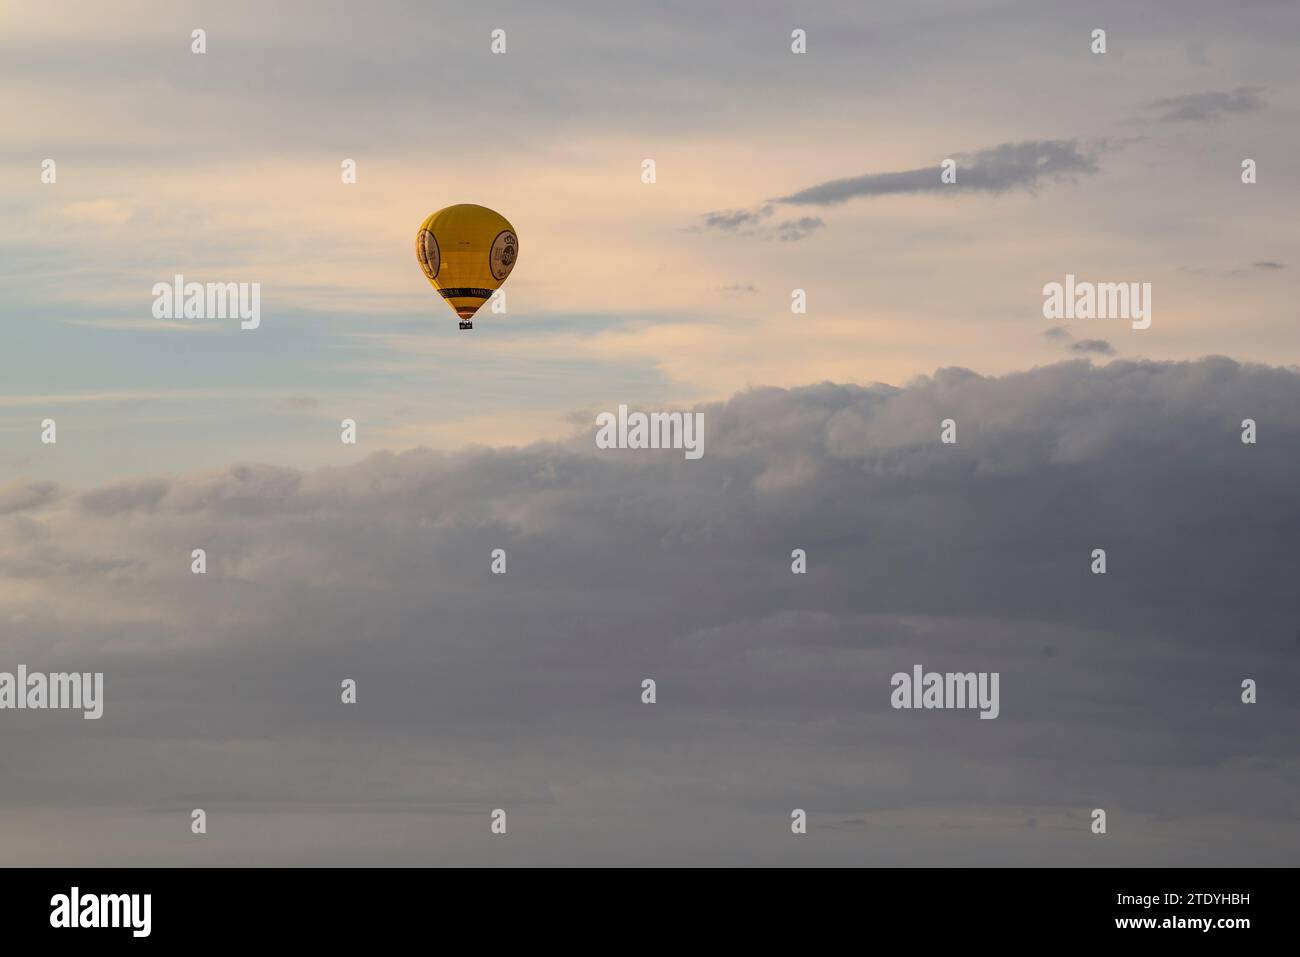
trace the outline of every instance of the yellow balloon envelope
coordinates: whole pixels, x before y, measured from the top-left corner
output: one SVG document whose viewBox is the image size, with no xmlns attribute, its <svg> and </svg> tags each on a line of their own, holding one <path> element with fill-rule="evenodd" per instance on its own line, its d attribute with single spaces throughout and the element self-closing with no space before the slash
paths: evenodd
<svg viewBox="0 0 1300 957">
<path fill-rule="evenodd" d="M 417 237 L 417 258 L 427 279 L 459 317 L 461 330 L 472 328 L 471 318 L 510 274 L 518 257 L 518 240 L 512 225 L 498 213 L 480 205 L 460 204 L 447 207 L 427 217 L 421 225 Z"/>
</svg>

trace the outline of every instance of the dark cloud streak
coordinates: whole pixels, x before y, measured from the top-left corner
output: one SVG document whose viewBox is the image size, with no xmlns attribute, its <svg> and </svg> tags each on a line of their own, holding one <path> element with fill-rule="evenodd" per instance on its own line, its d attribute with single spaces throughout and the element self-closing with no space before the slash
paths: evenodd
<svg viewBox="0 0 1300 957">
<path fill-rule="evenodd" d="M 1159 113 L 1155 121 L 1165 123 L 1206 122 L 1221 119 L 1228 115 L 1254 112 L 1264 108 L 1261 87 L 1239 87 L 1229 92 L 1209 91 L 1159 99 L 1150 103 L 1149 107 Z"/>
<path fill-rule="evenodd" d="M 1113 355 L 1117 352 L 1108 341 L 1100 339 L 1082 339 L 1070 344 L 1069 349 L 1072 353 L 1081 354 Z"/>
<path fill-rule="evenodd" d="M 835 205 L 854 198 L 925 192 L 984 192 L 996 194 L 1017 189 L 1033 190 L 1043 182 L 1098 172 L 1095 152 L 1084 148 L 1075 140 L 1011 142 L 971 153 L 956 154 L 956 183 L 946 184 L 940 180 L 940 164 L 898 172 L 876 173 L 826 182 L 780 198 L 778 202 L 800 205 Z"/>
</svg>

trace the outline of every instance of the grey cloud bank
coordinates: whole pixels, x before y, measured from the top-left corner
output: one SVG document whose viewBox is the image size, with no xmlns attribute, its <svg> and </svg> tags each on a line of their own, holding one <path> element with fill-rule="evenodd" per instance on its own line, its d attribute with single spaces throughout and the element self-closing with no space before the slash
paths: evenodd
<svg viewBox="0 0 1300 957">
<path fill-rule="evenodd" d="M 565 443 L 455 453 L 379 453 L 358 465 L 307 472 L 255 465 L 76 490 L 12 484 L 0 489 L 2 660 L 46 671 L 102 670 L 114 701 L 90 733 L 54 714 L 5 712 L 0 728 L 9 781 L 0 798 L 0 834 L 12 863 L 320 863 L 1288 863 L 1300 848 L 1297 762 L 1295 544 L 1300 535 L 1300 372 L 1215 359 L 1184 363 L 1074 361 L 995 379 L 949 368 L 900 388 L 831 385 L 753 390 L 708 407 L 709 455 L 690 463 L 674 450 L 627 458 L 594 451 L 589 429 Z M 890 676 L 919 662 L 938 671 L 1000 673 L 998 720 L 890 708 Z M 487 815 L 496 806 L 511 812 L 510 836 L 492 844 Z M 211 833 L 198 840 L 187 832 L 190 807 L 207 809 Z M 809 809 L 807 840 L 789 835 L 790 808 Z M 1110 834 L 1087 833 L 1092 807 L 1107 808 Z M 1108 549 L 1108 575 L 1088 573 L 1092 548 Z M 190 575 L 190 550 L 208 549 L 208 575 Z M 1239 703 L 1244 677 L 1260 681 L 1259 704 Z M 959 443 L 940 445 L 939 422 L 956 418 Z M 493 548 L 508 551 L 509 574 L 489 574 Z M 1259 422 L 1259 444 L 1239 442 L 1244 417 Z M 808 574 L 790 574 L 791 549 L 807 550 Z M 339 703 L 342 679 L 357 679 L 357 705 Z M 640 681 L 657 680 L 658 704 L 640 704 Z"/>
</svg>

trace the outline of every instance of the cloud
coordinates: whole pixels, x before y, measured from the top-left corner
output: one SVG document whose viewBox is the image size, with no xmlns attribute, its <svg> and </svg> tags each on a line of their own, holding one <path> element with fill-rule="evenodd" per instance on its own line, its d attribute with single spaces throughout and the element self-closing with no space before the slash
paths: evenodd
<svg viewBox="0 0 1300 957">
<path fill-rule="evenodd" d="M 1177 271 L 1202 278 L 1238 278 L 1250 275 L 1251 268 L 1262 271 L 1269 272 L 1285 269 L 1285 264 L 1274 261 L 1257 261 L 1252 263 L 1250 268 L 1244 266 L 1225 269 L 1213 269 L 1202 266 L 1180 266 Z"/>
<path fill-rule="evenodd" d="M 829 181 L 780 198 L 777 202 L 802 205 L 835 205 L 854 198 L 910 193 L 986 192 L 995 194 L 1017 189 L 1033 190 L 1043 182 L 1098 172 L 1096 151 L 1086 149 L 1075 140 L 1010 142 L 971 153 L 956 154 L 957 167 L 955 184 L 945 184 L 940 180 L 940 164 L 902 171 L 877 173 Z"/>
<path fill-rule="evenodd" d="M 60 494 L 60 489 L 57 483 L 50 481 L 17 480 L 0 486 L 0 515 L 22 512 L 38 508 L 56 500 Z"/>
<path fill-rule="evenodd" d="M 1097 152 L 1116 144 L 1103 140 L 1088 148 L 1073 140 L 1011 142 L 970 153 L 954 154 L 957 164 L 956 183 L 942 183 L 939 165 L 896 172 L 877 173 L 825 182 L 748 209 L 726 209 L 703 214 L 699 228 L 787 241 L 801 240 L 826 225 L 821 218 L 808 217 L 785 221 L 773 228 L 766 224 L 777 204 L 835 206 L 854 198 L 911 193 L 1000 193 L 1018 189 L 1032 191 L 1044 183 L 1098 172 Z"/>
<path fill-rule="evenodd" d="M 185 862 L 187 807 L 202 806 L 226 823 L 207 838 L 208 860 L 226 862 L 482 861 L 486 812 L 504 806 L 528 840 L 501 850 L 511 862 L 788 862 L 788 810 L 809 807 L 811 826 L 861 819 L 875 860 L 892 863 L 1099 863 L 1085 809 L 1104 805 L 1129 828 L 1117 852 L 1125 863 L 1285 863 L 1300 850 L 1296 704 L 1279 693 L 1242 706 L 1235 688 L 1248 675 L 1281 689 L 1299 681 L 1292 559 L 1300 506 L 1287 479 L 1300 468 L 1300 372 L 1213 359 L 1183 363 L 1073 361 L 997 378 L 947 368 L 902 387 L 835 385 L 755 389 L 704 407 L 706 454 L 595 450 L 591 420 L 570 441 L 461 452 L 376 453 L 358 464 L 308 471 L 247 465 L 99 487 L 69 500 L 6 486 L 6 502 L 44 502 L 39 518 L 0 522 L 0 661 L 52 670 L 104 670 L 106 715 L 97 725 L 38 712 L 0 721 L 7 776 L 0 830 L 13 859 L 63 864 L 122 857 L 103 833 L 131 834 L 132 862 Z M 889 676 L 913 666 L 1001 673 L 1002 717 L 891 710 Z M 806 862 L 849 863 L 865 851 L 853 836 L 805 848 Z M 1261 443 L 1243 447 L 1237 425 L 1247 415 L 1261 422 Z M 1095 547 L 1108 550 L 1108 575 L 1088 573 Z M 342 678 L 358 681 L 358 705 L 339 702 Z M 940 444 L 939 422 L 955 417 L 959 442 Z M 190 551 L 207 549 L 208 574 L 191 575 Z M 808 574 L 790 574 L 791 549 L 807 550 Z M 644 678 L 657 680 L 658 704 L 639 703 Z M 508 552 L 508 574 L 490 573 L 494 548 Z M 1019 838 L 1030 806 L 1041 836 Z"/>
<path fill-rule="evenodd" d="M 79 502 L 84 511 L 104 515 L 110 515 L 154 508 L 161 502 L 171 487 L 171 483 L 163 478 L 114 483 L 81 495 Z"/>
<path fill-rule="evenodd" d="M 1069 349 L 1072 353 L 1085 354 L 1115 355 L 1115 350 L 1107 340 L 1097 339 L 1082 339 L 1070 344 Z"/>
<path fill-rule="evenodd" d="M 774 208 L 770 205 L 751 210 L 736 209 L 717 211 L 706 214 L 703 218 L 705 227 L 712 228 L 727 232 L 747 231 L 757 228 L 772 212 Z"/>
<path fill-rule="evenodd" d="M 783 221 L 773 227 L 766 224 L 775 208 L 770 204 L 750 210 L 736 209 L 718 211 L 705 214 L 701 228 L 758 237 L 768 240 L 787 242 L 802 240 L 826 225 L 822 219 L 808 216 Z"/>
<path fill-rule="evenodd" d="M 796 220 L 785 221 L 778 225 L 776 232 L 777 239 L 781 241 L 797 241 L 805 238 L 825 226 L 824 220 L 816 217 L 802 217 Z"/>
<path fill-rule="evenodd" d="M 1155 122 L 1175 123 L 1184 122 L 1202 122 L 1218 120 L 1227 115 L 1253 112 L 1263 108 L 1262 87 L 1242 87 L 1226 92 L 1209 91 L 1154 100 L 1148 107 L 1159 112 Z"/>
<path fill-rule="evenodd" d="M 1065 327 L 1061 326 L 1054 326 L 1043 331 L 1042 335 L 1047 338 L 1055 340 L 1067 340 L 1071 338 L 1071 335 Z"/>
</svg>

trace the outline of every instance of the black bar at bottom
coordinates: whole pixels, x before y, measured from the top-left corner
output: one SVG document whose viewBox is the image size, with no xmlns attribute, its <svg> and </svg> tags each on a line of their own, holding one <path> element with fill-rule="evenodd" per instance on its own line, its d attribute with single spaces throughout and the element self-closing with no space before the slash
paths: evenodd
<svg viewBox="0 0 1300 957">
<path fill-rule="evenodd" d="M 803 949 L 816 940 L 869 939 L 883 943 L 895 934 L 928 944 L 948 940 L 977 944 L 1097 939 L 1184 943 L 1195 937 L 1224 945 L 1285 931 L 1295 872 L 1281 869 L 922 869 L 672 871 L 627 869 L 597 874 L 578 869 L 558 872 L 418 869 L 207 869 L 45 869 L 0 871 L 0 916 L 6 943 L 35 938 L 88 945 L 155 942 L 216 944 L 279 941 L 337 947 L 349 941 L 373 945 L 435 930 L 446 944 L 518 942 L 539 948 L 560 941 L 588 941 L 606 946 L 698 942 L 703 937 L 771 943 L 788 938 Z"/>
</svg>

